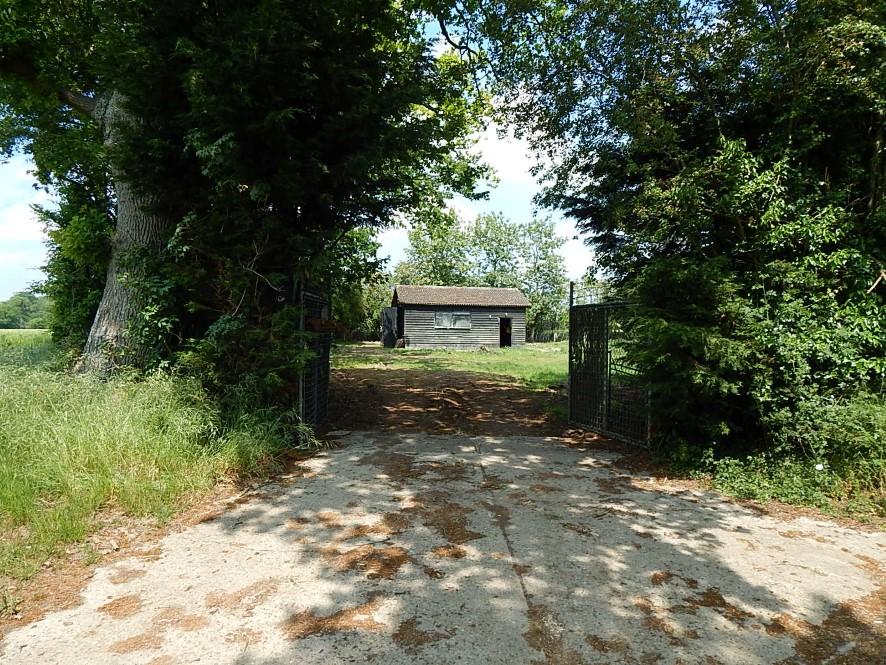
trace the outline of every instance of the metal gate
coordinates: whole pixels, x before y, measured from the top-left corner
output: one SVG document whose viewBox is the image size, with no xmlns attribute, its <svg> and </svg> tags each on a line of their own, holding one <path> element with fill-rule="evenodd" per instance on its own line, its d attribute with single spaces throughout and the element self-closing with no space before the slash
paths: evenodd
<svg viewBox="0 0 886 665">
<path fill-rule="evenodd" d="M 299 374 L 298 399 L 298 413 L 302 423 L 315 427 L 325 423 L 328 413 L 328 396 L 330 372 L 330 352 L 332 337 L 330 325 L 330 299 L 319 290 L 303 283 L 298 283 L 297 300 L 303 309 L 302 326 L 309 334 L 305 343 L 308 349 L 314 352 L 314 356 Z"/>
<path fill-rule="evenodd" d="M 386 307 L 381 309 L 380 319 L 382 334 L 382 343 L 384 348 L 395 348 L 399 333 L 397 325 L 398 315 L 398 308 L 394 307 Z"/>
<path fill-rule="evenodd" d="M 644 446 L 648 445 L 650 437 L 650 420 L 649 393 L 636 368 L 631 364 L 628 353 L 628 334 L 627 316 L 630 304 L 622 302 L 576 304 L 574 291 L 570 292 L 569 341 L 569 419 L 571 423 L 620 440 Z"/>
</svg>

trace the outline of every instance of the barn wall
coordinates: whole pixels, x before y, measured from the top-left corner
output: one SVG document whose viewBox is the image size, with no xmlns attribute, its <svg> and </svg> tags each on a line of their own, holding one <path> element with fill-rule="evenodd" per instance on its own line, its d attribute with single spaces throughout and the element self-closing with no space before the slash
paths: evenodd
<svg viewBox="0 0 886 665">
<path fill-rule="evenodd" d="M 504 317 L 512 319 L 512 347 L 524 346 L 526 337 L 525 318 L 525 308 L 491 307 L 440 307 L 405 305 L 403 309 L 403 334 L 406 346 L 412 348 L 447 348 L 461 350 L 477 349 L 482 346 L 496 349 L 499 345 L 499 320 Z M 435 314 L 437 310 L 448 311 L 469 311 L 471 315 L 471 329 L 435 329 Z"/>
</svg>

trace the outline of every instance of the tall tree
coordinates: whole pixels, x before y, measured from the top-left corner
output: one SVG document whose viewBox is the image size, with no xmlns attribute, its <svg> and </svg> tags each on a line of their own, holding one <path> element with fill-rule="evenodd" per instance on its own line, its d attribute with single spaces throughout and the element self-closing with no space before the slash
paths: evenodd
<svg viewBox="0 0 886 665">
<path fill-rule="evenodd" d="M 522 268 L 519 274 L 522 291 L 532 304 L 527 312 L 527 338 L 534 341 L 556 340 L 557 334 L 568 326 L 567 297 L 567 277 L 563 257 L 558 251 L 567 241 L 556 234 L 553 221 L 549 219 L 535 218 L 524 225 L 520 238 L 521 246 Z"/>
<path fill-rule="evenodd" d="M 0 9 L 0 98 L 6 118 L 0 128 L 0 147 L 7 151 L 19 146 L 31 151 L 48 185 L 74 180 L 88 170 L 71 144 L 79 136 L 90 164 L 98 163 L 112 185 L 107 216 L 113 227 L 102 294 L 84 349 L 82 366 L 106 371 L 117 363 L 141 365 L 170 351 L 167 342 L 205 334 L 216 321 L 236 315 L 250 326 L 269 320 L 286 283 L 321 255 L 328 242 L 351 228 L 387 224 L 396 214 L 453 190 L 469 192 L 483 170 L 466 153 L 483 101 L 466 93 L 468 70 L 453 56 L 434 57 L 424 32 L 425 14 L 410 2 L 338 0 L 317 4 L 265 0 L 158 3 L 14 0 Z"/>
<path fill-rule="evenodd" d="M 782 447 L 803 451 L 813 437 L 814 422 L 798 414 L 847 398 L 860 389 L 878 390 L 886 369 L 886 288 L 879 278 L 886 265 L 886 210 L 883 205 L 886 109 L 886 5 L 859 0 L 828 0 L 747 2 L 743 0 L 541 0 L 529 3 L 489 0 L 465 0 L 454 5 L 431 3 L 468 59 L 488 72 L 505 115 L 517 130 L 551 158 L 542 202 L 574 217 L 622 294 L 641 303 L 636 324 L 642 342 L 633 351 L 653 385 L 660 434 L 689 455 L 709 445 L 721 451 Z"/>
<path fill-rule="evenodd" d="M 463 222 L 454 210 L 434 207 L 423 212 L 412 225 L 408 233 L 409 244 L 406 250 L 406 260 L 395 266 L 395 278 L 398 283 L 409 284 L 460 286 L 474 285 L 470 274 L 469 241 Z"/>
<path fill-rule="evenodd" d="M 0 328 L 12 328 L 17 329 L 32 328 L 46 328 L 48 323 L 48 315 L 50 308 L 50 302 L 46 297 L 42 297 L 28 291 L 14 293 L 9 299 L 0 303 Z"/>
<path fill-rule="evenodd" d="M 500 213 L 480 214 L 468 227 L 467 232 L 472 282 L 481 286 L 514 288 L 520 286 L 520 259 L 522 255 L 521 237 L 525 230 L 511 223 Z"/>
</svg>

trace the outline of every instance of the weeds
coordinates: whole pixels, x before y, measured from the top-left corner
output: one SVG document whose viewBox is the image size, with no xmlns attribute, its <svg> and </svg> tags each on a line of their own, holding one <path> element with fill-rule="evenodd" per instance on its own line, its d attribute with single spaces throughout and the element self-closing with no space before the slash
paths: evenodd
<svg viewBox="0 0 886 665">
<path fill-rule="evenodd" d="M 861 394 L 844 403 L 821 402 L 798 405 L 791 416 L 790 436 L 768 453 L 739 458 L 715 458 L 713 450 L 708 451 L 696 469 L 705 472 L 716 488 L 730 495 L 764 502 L 773 499 L 788 503 L 814 506 L 829 512 L 851 515 L 862 518 L 866 515 L 886 516 L 886 399 L 878 395 Z"/>
<path fill-rule="evenodd" d="M 95 526 L 96 516 L 104 509 L 117 509 L 128 515 L 150 517 L 161 523 L 226 477 L 266 473 L 291 436 L 284 423 L 265 414 L 220 409 L 195 380 L 158 373 L 145 378 L 117 377 L 107 381 L 37 367 L 15 366 L 15 345 L 0 348 L 0 492 L 0 574 L 26 579 L 66 543 L 82 541 Z M 36 357 L 51 358 L 53 350 L 34 346 L 33 355 L 19 355 L 18 359 Z"/>
<path fill-rule="evenodd" d="M 17 597 L 6 591 L 0 592 L 0 619 L 9 618 L 16 618 L 19 616 L 21 600 Z"/>
</svg>

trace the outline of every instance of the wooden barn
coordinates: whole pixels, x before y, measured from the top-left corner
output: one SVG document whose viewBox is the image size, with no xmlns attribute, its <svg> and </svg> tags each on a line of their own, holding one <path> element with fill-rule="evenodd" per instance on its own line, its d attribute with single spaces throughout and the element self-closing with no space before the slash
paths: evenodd
<svg viewBox="0 0 886 665">
<path fill-rule="evenodd" d="M 530 303 L 517 288 L 418 286 L 398 285 L 395 289 L 391 307 L 382 310 L 383 343 L 389 347 L 398 345 L 413 348 L 445 348 L 463 350 L 524 345 L 526 338 L 526 311 Z"/>
</svg>

